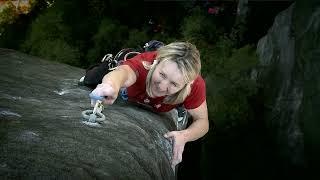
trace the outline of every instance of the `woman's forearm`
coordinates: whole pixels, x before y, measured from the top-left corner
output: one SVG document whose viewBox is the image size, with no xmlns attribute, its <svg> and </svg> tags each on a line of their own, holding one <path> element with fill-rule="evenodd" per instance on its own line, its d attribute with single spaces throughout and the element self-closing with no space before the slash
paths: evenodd
<svg viewBox="0 0 320 180">
<path fill-rule="evenodd" d="M 184 131 L 183 133 L 185 137 L 186 142 L 193 141 L 198 139 L 205 135 L 209 130 L 209 122 L 208 117 L 207 104 L 205 100 L 198 108 L 188 110 L 188 113 L 192 116 L 193 122 L 187 129 L 183 130 Z"/>
<path fill-rule="evenodd" d="M 186 142 L 193 141 L 194 141 L 202 137 L 208 132 L 209 128 L 209 124 L 208 119 L 196 119 L 198 120 L 194 120 L 194 122 L 186 129 L 184 131 L 183 129 Z"/>
<path fill-rule="evenodd" d="M 133 72 L 130 67 L 126 66 L 119 66 L 119 67 L 115 69 L 116 70 L 110 72 L 103 77 L 102 83 L 109 82 L 111 81 L 114 86 L 118 89 L 119 89 L 122 87 L 127 87 L 131 85 L 135 82 L 136 78 L 131 76 L 134 76 Z"/>
</svg>

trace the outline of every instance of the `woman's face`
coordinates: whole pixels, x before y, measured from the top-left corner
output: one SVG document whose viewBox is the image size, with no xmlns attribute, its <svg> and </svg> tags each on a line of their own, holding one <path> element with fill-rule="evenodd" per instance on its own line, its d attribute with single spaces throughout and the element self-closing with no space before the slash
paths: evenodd
<svg viewBox="0 0 320 180">
<path fill-rule="evenodd" d="M 172 61 L 168 60 L 169 61 L 164 61 L 159 63 L 153 73 L 152 78 L 151 86 L 152 92 L 155 97 L 159 97 L 169 95 L 171 95 L 177 92 L 183 88 L 185 84 L 184 79 L 184 78 L 176 63 Z"/>
</svg>

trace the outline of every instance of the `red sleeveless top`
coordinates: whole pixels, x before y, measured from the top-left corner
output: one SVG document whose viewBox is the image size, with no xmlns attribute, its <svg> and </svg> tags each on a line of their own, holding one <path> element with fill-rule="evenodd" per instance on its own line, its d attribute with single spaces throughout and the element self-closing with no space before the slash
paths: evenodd
<svg viewBox="0 0 320 180">
<path fill-rule="evenodd" d="M 167 112 L 175 108 L 178 104 L 173 105 L 171 104 L 167 104 L 163 103 L 165 96 L 161 97 L 153 98 L 149 97 L 146 92 L 146 79 L 148 72 L 144 67 L 142 63 L 144 61 L 150 62 L 152 64 L 156 56 L 156 51 L 152 52 L 148 52 L 142 53 L 124 62 L 123 64 L 130 66 L 137 76 L 137 80 L 134 84 L 127 88 L 128 96 L 128 100 L 131 101 L 144 104 L 151 107 L 158 112 Z M 206 90 L 205 83 L 202 77 L 199 74 L 191 86 L 191 91 L 183 103 L 184 107 L 187 109 L 194 109 L 198 107 L 205 101 L 206 97 Z"/>
</svg>

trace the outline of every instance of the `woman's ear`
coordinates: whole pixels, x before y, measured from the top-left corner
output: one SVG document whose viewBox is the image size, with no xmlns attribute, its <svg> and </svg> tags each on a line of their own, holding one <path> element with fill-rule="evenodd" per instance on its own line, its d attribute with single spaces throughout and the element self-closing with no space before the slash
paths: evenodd
<svg viewBox="0 0 320 180">
<path fill-rule="evenodd" d="M 155 68 L 156 65 L 160 63 L 159 62 L 156 58 L 151 65 L 150 68 Z"/>
</svg>

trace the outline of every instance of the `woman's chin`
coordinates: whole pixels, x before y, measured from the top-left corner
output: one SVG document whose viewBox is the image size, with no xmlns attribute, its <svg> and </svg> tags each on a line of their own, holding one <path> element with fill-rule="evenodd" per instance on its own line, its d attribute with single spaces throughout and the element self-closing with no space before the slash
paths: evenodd
<svg viewBox="0 0 320 180">
<path fill-rule="evenodd" d="M 160 97 L 158 93 L 153 92 L 154 99 L 155 98 Z"/>
<path fill-rule="evenodd" d="M 163 96 L 165 96 L 160 93 L 154 90 L 153 89 L 152 93 L 155 98 Z"/>
</svg>

